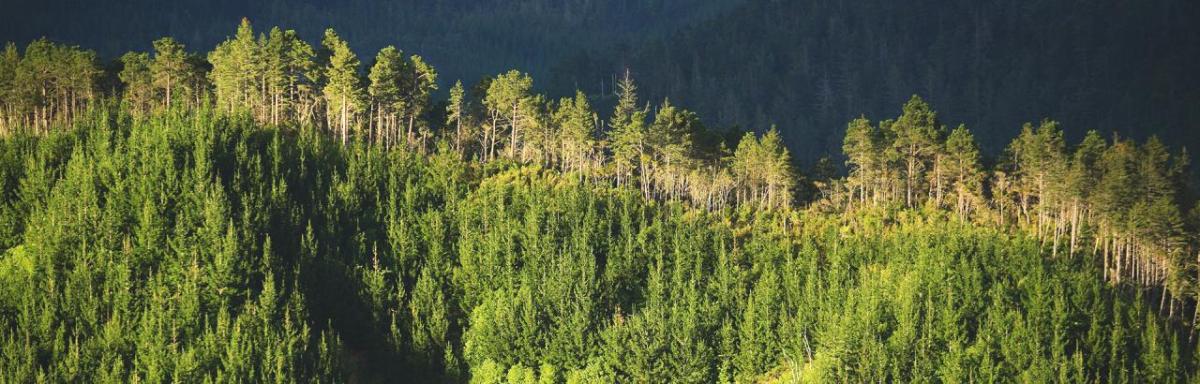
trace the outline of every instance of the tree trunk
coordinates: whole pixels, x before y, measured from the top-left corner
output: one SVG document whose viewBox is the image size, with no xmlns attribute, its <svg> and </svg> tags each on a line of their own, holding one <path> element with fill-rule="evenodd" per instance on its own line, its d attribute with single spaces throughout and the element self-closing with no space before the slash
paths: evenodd
<svg viewBox="0 0 1200 384">
<path fill-rule="evenodd" d="M 513 113 L 510 119 L 510 145 L 508 149 L 510 159 L 516 157 L 516 139 L 518 131 L 517 114 L 517 107 L 515 104 L 513 108 Z"/>
<path fill-rule="evenodd" d="M 915 170 L 915 160 L 911 156 L 907 164 L 905 177 L 906 177 L 905 183 L 906 191 L 906 206 L 910 208 L 913 207 L 912 185 L 914 179 L 913 174 Z"/>
<path fill-rule="evenodd" d="M 416 115 L 415 111 L 411 111 L 408 114 L 407 137 L 408 144 L 411 146 L 413 139 L 413 131 L 415 119 L 415 115 Z"/>
<path fill-rule="evenodd" d="M 172 80 L 170 74 L 168 74 L 167 77 L 166 98 L 164 102 L 164 107 L 169 108 L 171 103 L 172 95 Z"/>
<path fill-rule="evenodd" d="M 340 121 L 341 133 L 342 144 L 344 147 L 347 143 L 348 133 L 348 117 L 347 115 L 348 111 L 347 98 L 344 92 L 341 96 L 341 117 Z"/>
</svg>

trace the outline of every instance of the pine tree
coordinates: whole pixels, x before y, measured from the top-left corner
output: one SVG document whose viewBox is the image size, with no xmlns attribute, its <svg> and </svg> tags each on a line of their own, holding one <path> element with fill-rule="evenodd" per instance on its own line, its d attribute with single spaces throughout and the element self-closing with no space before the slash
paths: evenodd
<svg viewBox="0 0 1200 384">
<path fill-rule="evenodd" d="M 466 103 L 465 94 L 461 81 L 456 81 L 454 86 L 449 90 L 449 98 L 446 109 L 447 121 L 446 123 L 447 127 L 453 127 L 454 131 L 453 142 L 455 151 L 465 154 L 465 143 L 467 139 L 468 133 L 464 128 L 464 120 L 466 120 L 468 111 Z"/>
<path fill-rule="evenodd" d="M 498 76 L 490 82 L 484 102 L 488 109 L 494 130 L 501 120 L 505 121 L 509 128 L 508 157 L 515 159 L 524 152 L 520 147 L 523 139 L 524 129 L 533 125 L 531 109 L 534 108 L 535 98 L 530 94 L 532 87 L 532 78 L 527 74 L 514 70 Z M 496 140 L 496 134 L 492 135 L 493 147 Z"/>
<path fill-rule="evenodd" d="M 1073 256 L 1076 252 L 1078 241 L 1081 235 L 1084 217 L 1090 216 L 1089 204 L 1091 200 L 1096 181 L 1100 179 L 1101 175 L 1098 163 L 1105 150 L 1106 142 L 1096 131 L 1089 131 L 1081 142 L 1076 148 L 1071 160 L 1070 168 L 1067 174 L 1066 185 L 1067 193 L 1070 197 L 1070 226 L 1069 253 Z"/>
<path fill-rule="evenodd" d="M 386 146 L 392 144 L 396 136 L 394 128 L 397 124 L 398 115 L 406 112 L 407 108 L 402 92 L 402 75 L 408 72 L 407 65 L 402 53 L 393 46 L 384 47 L 377 55 L 375 63 L 372 67 L 368 76 L 370 83 L 367 91 L 371 97 L 372 120 L 375 127 L 374 133 L 376 141 L 382 142 Z"/>
<path fill-rule="evenodd" d="M 123 66 L 119 76 L 124 86 L 123 98 L 131 108 L 135 115 L 142 115 L 148 112 L 155 102 L 153 80 L 150 69 L 151 61 L 148 53 L 128 52 L 121 59 Z"/>
<path fill-rule="evenodd" d="M 772 126 L 759 142 L 763 152 L 767 156 L 766 171 L 766 180 L 767 188 L 766 205 L 776 207 L 790 207 L 797 176 L 793 169 L 789 152 L 784 144 L 777 128 Z"/>
<path fill-rule="evenodd" d="M 923 180 L 924 172 L 930 167 L 934 157 L 938 151 L 940 126 L 936 117 L 936 113 L 918 96 L 914 95 L 903 107 L 903 113 L 890 127 L 894 136 L 890 150 L 894 159 L 901 163 L 904 176 L 905 196 L 905 205 L 912 208 L 915 204 L 918 197 L 914 194 L 922 189 L 920 184 Z"/>
<path fill-rule="evenodd" d="M 260 55 L 258 44 L 255 40 L 252 27 L 248 19 L 243 18 L 234 37 L 221 43 L 208 55 L 208 59 L 214 68 L 209 72 L 209 78 L 215 89 L 215 94 L 218 104 L 222 106 L 229 112 L 240 110 L 253 110 L 256 106 L 252 96 L 257 88 L 258 83 L 256 67 Z"/>
<path fill-rule="evenodd" d="M 293 103 L 291 92 L 292 85 L 295 81 L 290 66 L 289 51 L 296 37 L 293 31 L 285 32 L 277 27 L 273 27 L 265 38 L 260 38 L 259 44 L 261 56 L 257 64 L 257 71 L 261 74 L 262 82 L 259 92 L 264 104 L 259 114 L 260 120 L 275 125 L 282 123 L 288 114 Z"/>
<path fill-rule="evenodd" d="M 776 128 L 772 127 L 761 139 L 750 132 L 746 133 L 738 144 L 731 167 L 741 186 L 738 201 L 744 203 L 755 202 L 766 207 L 788 207 L 791 202 L 791 193 L 794 187 L 794 174 L 791 168 L 789 153 L 784 146 Z"/>
<path fill-rule="evenodd" d="M 347 43 L 340 38 L 333 29 L 327 29 L 322 44 L 331 53 L 325 69 L 326 83 L 323 90 L 327 108 L 327 117 L 330 121 L 330 127 L 335 128 L 339 134 L 343 145 L 347 144 L 350 131 L 355 121 L 355 115 L 361 110 L 361 92 L 358 75 L 359 59 L 350 49 Z"/>
<path fill-rule="evenodd" d="M 645 170 L 648 140 L 648 129 L 646 121 L 648 113 L 647 108 L 637 108 L 637 88 L 628 69 L 619 84 L 617 92 L 618 100 L 609 122 L 608 135 L 608 143 L 612 152 L 616 175 L 616 180 L 618 185 L 624 184 L 633 174 L 636 169 L 639 176 L 643 178 L 647 176 Z M 648 185 L 643 184 L 642 189 L 646 195 Z"/>
<path fill-rule="evenodd" d="M 18 96 L 16 84 L 17 74 L 21 60 L 20 53 L 16 45 L 9 41 L 5 46 L 4 52 L 0 56 L 0 134 L 7 134 L 12 131 L 12 127 L 15 123 L 17 103 L 16 99 Z"/>
<path fill-rule="evenodd" d="M 964 125 L 960 125 L 947 136 L 945 146 L 944 167 L 953 178 L 953 188 L 956 198 L 955 211 L 961 219 L 965 219 L 967 214 L 971 212 L 973 204 L 982 197 L 982 192 L 979 148 L 972 133 Z"/>
<path fill-rule="evenodd" d="M 563 170 L 586 172 L 591 169 L 593 160 L 596 156 L 596 114 L 592 110 L 587 97 L 583 92 L 577 90 L 574 98 L 562 98 L 557 104 L 553 117 L 554 123 L 558 128 L 558 155 L 560 164 Z"/>
<path fill-rule="evenodd" d="M 671 197 L 676 197 L 682 194 L 683 182 L 683 177 L 690 169 L 692 165 L 690 161 L 694 156 L 693 151 L 693 134 L 701 129 L 698 117 L 692 112 L 671 105 L 669 100 L 665 100 L 656 112 L 654 121 L 650 126 L 647 133 L 647 141 L 653 153 L 650 171 L 659 190 L 665 192 Z"/>
<path fill-rule="evenodd" d="M 1117 283 L 1121 282 L 1121 274 L 1128 264 L 1124 264 L 1128 239 L 1121 235 L 1127 222 L 1129 209 L 1136 201 L 1135 174 L 1136 147 L 1132 142 L 1116 138 L 1102 155 L 1098 164 L 1102 176 L 1095 185 L 1091 203 L 1099 216 L 1100 232 L 1096 235 L 1097 245 L 1103 248 L 1105 279 Z"/>
<path fill-rule="evenodd" d="M 846 163 L 850 168 L 849 182 L 852 189 L 850 200 L 855 200 L 855 195 L 861 204 L 865 204 L 869 197 L 873 204 L 877 203 L 880 182 L 876 179 L 883 173 L 879 170 L 884 166 L 881 154 L 881 139 L 879 131 L 870 125 L 870 121 L 862 116 L 851 121 L 847 126 L 846 133 L 844 137 L 842 150 L 847 159 Z"/>
<path fill-rule="evenodd" d="M 413 134 L 417 119 L 429 106 L 429 100 L 433 91 L 437 90 L 437 74 L 434 68 L 423 60 L 421 56 L 412 55 L 406 67 L 407 71 L 404 77 L 406 86 L 404 87 L 406 112 L 408 118 L 407 137 L 410 142 L 414 140 Z"/>
<path fill-rule="evenodd" d="M 1044 120 L 1036 130 L 1029 124 L 1025 124 L 1020 135 L 1010 144 L 1008 151 L 1013 169 L 1013 175 L 1016 179 L 1020 198 L 1019 205 L 1021 209 L 1019 213 L 1027 224 L 1031 223 L 1035 226 L 1036 232 L 1039 236 L 1043 235 L 1051 212 L 1058 204 L 1060 194 L 1057 187 L 1065 169 L 1065 146 L 1062 132 L 1056 121 Z"/>
<path fill-rule="evenodd" d="M 152 42 L 155 52 L 153 61 L 150 66 L 150 70 L 155 87 L 163 91 L 163 104 L 165 108 L 173 104 L 176 96 L 183 93 L 179 91 L 187 88 L 191 77 L 196 71 L 190 67 L 191 63 L 183 45 L 168 36 Z"/>
<path fill-rule="evenodd" d="M 315 109 L 319 103 L 318 87 L 323 81 L 323 74 L 314 60 L 316 54 L 312 46 L 299 38 L 293 30 L 284 31 L 283 39 L 285 47 L 286 74 L 288 83 L 287 100 L 291 104 L 290 109 L 294 119 L 303 124 L 313 124 L 316 113 Z"/>
</svg>

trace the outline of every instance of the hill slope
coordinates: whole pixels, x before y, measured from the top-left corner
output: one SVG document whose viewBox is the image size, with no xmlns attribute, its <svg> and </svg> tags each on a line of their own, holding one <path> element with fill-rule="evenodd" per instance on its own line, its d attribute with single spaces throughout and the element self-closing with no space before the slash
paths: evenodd
<svg viewBox="0 0 1200 384">
<path fill-rule="evenodd" d="M 872 210 L 844 217 L 811 212 L 741 208 L 709 212 L 643 199 L 635 189 L 598 186 L 536 167 L 462 162 L 449 150 L 426 156 L 356 142 L 345 148 L 316 132 L 258 128 L 244 119 L 219 117 L 208 111 L 162 114 L 140 122 L 113 108 L 102 108 L 75 128 L 40 138 L 18 135 L 0 139 L 0 218 L 11 230 L 0 236 L 0 372 L 9 380 L 88 381 L 386 381 L 424 379 L 449 381 L 698 382 L 748 380 L 778 373 L 777 366 L 799 367 L 811 381 L 1031 381 L 1172 382 L 1195 378 L 1195 348 L 1174 322 L 1154 314 L 1137 295 L 1102 284 L 1095 264 L 1085 258 L 1048 258 L 1033 238 L 958 222 L 937 212 Z"/>
</svg>

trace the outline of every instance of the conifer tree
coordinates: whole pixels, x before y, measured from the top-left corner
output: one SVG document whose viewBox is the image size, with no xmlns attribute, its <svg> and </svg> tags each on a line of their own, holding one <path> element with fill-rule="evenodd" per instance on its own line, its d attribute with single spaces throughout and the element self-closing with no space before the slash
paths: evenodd
<svg viewBox="0 0 1200 384">
<path fill-rule="evenodd" d="M 197 72 L 191 68 L 191 62 L 184 46 L 168 36 L 153 42 L 155 52 L 153 61 L 150 66 L 150 70 L 155 87 L 162 90 L 164 108 L 172 105 L 176 97 L 182 93 L 181 91 L 189 87 L 190 77 Z"/>
<path fill-rule="evenodd" d="M 214 68 L 209 72 L 209 78 L 215 89 L 215 95 L 218 103 L 229 112 L 240 110 L 251 110 L 256 107 L 251 95 L 257 89 L 256 66 L 259 55 L 258 44 L 255 40 L 253 29 L 248 19 L 243 18 L 234 37 L 221 43 L 208 55 L 208 59 Z"/>
<path fill-rule="evenodd" d="M 413 55 L 409 58 L 403 78 L 406 85 L 404 88 L 406 112 L 408 119 L 407 135 L 410 142 L 414 139 L 414 130 L 417 119 L 429 106 L 429 102 L 432 92 L 437 90 L 437 74 L 434 68 L 425 62 L 421 56 Z"/>
<path fill-rule="evenodd" d="M 347 43 L 341 39 L 333 29 L 327 29 L 321 44 L 331 53 L 325 71 L 327 82 L 324 86 L 323 93 L 327 108 L 327 118 L 330 122 L 329 126 L 337 131 L 343 145 L 347 144 L 350 131 L 355 123 L 355 117 L 361 108 L 361 90 L 359 85 L 358 70 L 360 62 L 356 55 L 351 51 Z"/>
<path fill-rule="evenodd" d="M 21 60 L 19 50 L 15 43 L 9 42 L 5 45 L 4 52 L 0 55 L 0 134 L 6 134 L 12 131 L 12 126 L 15 122 L 17 104 L 16 99 L 18 95 L 16 86 L 17 74 Z"/>
<path fill-rule="evenodd" d="M 942 167 L 953 177 L 953 188 L 956 200 L 955 205 L 955 211 L 961 219 L 965 219 L 966 215 L 971 212 L 973 206 L 982 196 L 979 149 L 972 133 L 963 125 L 959 125 L 948 136 L 945 143 L 946 153 L 943 158 L 946 166 Z"/>
<path fill-rule="evenodd" d="M 1102 250 L 1105 280 L 1120 283 L 1123 267 L 1127 268 L 1125 252 L 1128 248 L 1129 239 L 1122 235 L 1128 216 L 1128 210 L 1136 201 L 1135 176 L 1136 145 L 1128 140 L 1115 138 L 1100 158 L 1098 165 L 1102 176 L 1096 184 L 1092 198 L 1092 203 L 1100 220 L 1100 233 L 1095 237 Z"/>
<path fill-rule="evenodd" d="M 628 69 L 619 83 L 617 92 L 618 100 L 609 122 L 608 135 L 608 144 L 611 148 L 617 184 L 622 185 L 632 176 L 635 169 L 640 177 L 645 178 L 646 174 L 645 170 L 648 141 L 648 129 L 646 121 L 648 113 L 647 108 L 638 108 L 637 88 Z M 643 192 L 646 193 L 647 185 L 642 185 Z"/>
<path fill-rule="evenodd" d="M 532 83 L 532 78 L 528 75 L 515 70 L 510 71 L 498 76 L 490 82 L 484 102 L 488 109 L 492 121 L 493 131 L 500 121 L 504 121 L 508 127 L 509 143 L 507 147 L 508 157 L 516 159 L 524 153 L 521 146 L 525 129 L 534 124 L 532 111 L 535 107 L 535 98 L 531 95 Z M 496 139 L 496 134 L 492 134 L 493 146 Z"/>
<path fill-rule="evenodd" d="M 276 96 L 281 99 L 281 105 L 276 108 L 281 119 L 285 116 L 303 124 L 314 124 L 313 118 L 316 113 L 315 109 L 319 103 L 318 87 L 323 81 L 322 73 L 315 62 L 315 51 L 311 45 L 298 37 L 294 30 L 286 30 L 278 39 L 282 50 L 283 80 L 286 84 L 283 94 Z"/>
<path fill-rule="evenodd" d="M 376 140 L 390 146 L 395 139 L 395 129 L 399 115 L 407 111 L 406 103 L 402 94 L 402 75 L 408 72 L 407 65 L 402 53 L 393 46 L 389 46 L 382 49 L 378 54 L 368 76 L 370 83 L 367 91 L 371 97 L 372 120 L 375 127 L 373 134 Z"/>
<path fill-rule="evenodd" d="M 766 205 L 776 207 L 790 207 L 797 176 L 792 167 L 791 156 L 781 137 L 777 128 L 773 125 L 759 142 L 766 159 L 766 182 L 767 186 L 766 199 Z"/>
<path fill-rule="evenodd" d="M 1105 150 L 1107 142 L 1094 130 L 1087 133 L 1081 143 L 1077 146 L 1071 159 L 1070 166 L 1065 183 L 1065 187 L 1070 197 L 1070 217 L 1069 254 L 1074 255 L 1076 252 L 1078 241 L 1081 235 L 1084 218 L 1089 215 L 1093 191 L 1101 175 L 1098 163 Z"/>
<path fill-rule="evenodd" d="M 151 62 L 149 55 L 145 53 L 133 52 L 127 52 L 121 59 L 123 66 L 119 76 L 124 86 L 123 99 L 128 103 L 135 115 L 145 114 L 153 105 L 155 100 L 152 75 L 150 70 Z"/>
<path fill-rule="evenodd" d="M 446 107 L 447 127 L 453 127 L 454 133 L 452 142 L 454 145 L 454 150 L 460 153 L 465 153 L 465 144 L 468 134 L 464 128 L 464 120 L 466 120 L 468 111 L 466 103 L 465 94 L 461 81 L 456 81 L 454 85 L 449 91 L 449 99 Z"/>
<path fill-rule="evenodd" d="M 586 171 L 591 169 L 593 160 L 596 156 L 596 114 L 592 110 L 586 95 L 581 91 L 577 90 L 574 98 L 562 98 L 558 103 L 553 115 L 554 124 L 558 127 L 559 159 L 562 169 L 569 171 Z"/>
<path fill-rule="evenodd" d="M 650 126 L 647 133 L 648 144 L 653 150 L 652 168 L 650 171 L 656 183 L 661 184 L 657 188 L 671 197 L 679 196 L 683 187 L 683 176 L 691 168 L 690 159 L 694 158 L 693 149 L 693 134 L 700 129 L 699 119 L 694 113 L 671 105 L 669 100 L 664 100 L 655 115 L 654 121 Z"/>
<path fill-rule="evenodd" d="M 1012 173 L 1017 182 L 1019 197 L 1020 216 L 1025 222 L 1034 224 L 1038 235 L 1042 235 L 1051 209 L 1057 202 L 1057 189 L 1053 189 L 1063 174 L 1065 162 L 1065 146 L 1062 132 L 1056 122 L 1045 120 L 1036 129 L 1030 124 L 1025 124 L 1019 136 L 1009 145 L 1008 152 L 1013 169 Z"/>
<path fill-rule="evenodd" d="M 914 95 L 903 107 L 903 112 L 890 127 L 894 137 L 890 150 L 893 158 L 901 164 L 904 177 L 905 195 L 905 205 L 912 208 L 915 204 L 918 197 L 914 194 L 922 189 L 920 184 L 924 180 L 923 176 L 930 166 L 938 150 L 940 126 L 936 117 L 936 113 L 918 96 Z"/>
<path fill-rule="evenodd" d="M 878 130 L 870 125 L 870 121 L 862 116 L 851 121 L 847 126 L 846 133 L 844 137 L 842 150 L 847 159 L 846 163 L 850 168 L 849 182 L 852 189 L 850 199 L 853 200 L 857 197 L 858 202 L 865 204 L 868 198 L 875 204 L 879 195 L 879 181 L 875 179 L 881 176 L 880 168 L 884 166 L 881 150 L 881 138 Z"/>
<path fill-rule="evenodd" d="M 788 207 L 791 202 L 791 193 L 795 183 L 789 153 L 783 145 L 776 128 L 772 127 L 761 139 L 757 137 L 751 132 L 747 132 L 738 144 L 731 166 L 735 177 L 739 179 L 739 202 L 753 202 L 770 207 Z"/>
</svg>

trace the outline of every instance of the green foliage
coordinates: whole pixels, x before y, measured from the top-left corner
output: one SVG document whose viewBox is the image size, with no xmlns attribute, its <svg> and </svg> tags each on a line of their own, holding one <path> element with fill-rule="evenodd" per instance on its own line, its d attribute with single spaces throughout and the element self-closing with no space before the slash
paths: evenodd
<svg viewBox="0 0 1200 384">
<path fill-rule="evenodd" d="M 59 44 L 43 38 L 30 42 L 22 54 L 14 44 L 7 44 L 0 62 L 0 133 L 10 134 L 19 129 L 47 132 L 54 125 L 73 121 L 76 116 L 82 114 L 99 95 L 96 88 L 102 71 L 98 67 L 95 53 L 78 47 Z"/>
<path fill-rule="evenodd" d="M 322 90 L 326 103 L 329 126 L 339 134 L 343 145 L 347 143 L 349 133 L 352 125 L 356 124 L 353 117 L 363 109 L 361 90 L 359 86 L 359 80 L 358 69 L 360 62 L 356 55 L 350 49 L 348 43 L 341 39 L 333 29 L 327 29 L 321 44 L 330 53 L 324 70 L 327 81 Z"/>
<path fill-rule="evenodd" d="M 532 77 L 515 70 L 501 75 L 470 96 L 457 84 L 448 111 L 454 123 L 481 122 L 478 157 L 469 156 L 459 127 L 432 146 L 414 138 L 412 129 L 436 127 L 425 117 L 437 74 L 418 57 L 385 48 L 377 57 L 364 98 L 357 57 L 332 29 L 327 32 L 318 72 L 311 48 L 278 28 L 256 40 L 247 21 L 210 55 L 217 104 L 173 102 L 183 47 L 159 39 L 154 58 L 133 52 L 124 57 L 125 104 L 99 102 L 61 129 L 15 130 L 0 142 L 0 381 L 105 382 L 264 382 L 393 381 L 510 383 L 577 382 L 737 382 L 799 379 L 814 382 L 1009 381 L 1177 382 L 1196 379 L 1196 351 L 1175 311 L 1194 304 L 1192 219 L 1180 207 L 1191 205 L 1183 161 L 1155 139 L 1142 144 L 1090 135 L 1071 157 L 1056 122 L 1026 126 L 990 179 L 983 171 L 974 135 L 962 125 L 947 134 L 930 106 L 914 96 L 896 120 L 850 122 L 844 143 L 853 173 L 849 182 L 822 177 L 826 190 L 813 209 L 792 209 L 799 178 L 778 130 L 746 134 L 719 160 L 699 154 L 696 138 L 705 132 L 694 114 L 664 102 L 651 119 L 627 73 L 604 143 L 590 101 L 584 93 L 549 104 L 532 90 Z M 88 53 L 40 41 L 18 61 L 32 77 L 56 54 L 89 61 Z M 323 86 L 327 135 L 298 117 L 316 108 L 315 86 Z M 956 194 L 958 220 L 951 219 L 942 196 Z M 396 145 L 400 115 L 409 119 L 404 145 Z M 508 155 L 497 160 L 498 143 Z"/>
</svg>

